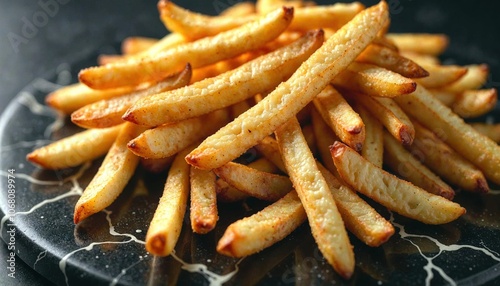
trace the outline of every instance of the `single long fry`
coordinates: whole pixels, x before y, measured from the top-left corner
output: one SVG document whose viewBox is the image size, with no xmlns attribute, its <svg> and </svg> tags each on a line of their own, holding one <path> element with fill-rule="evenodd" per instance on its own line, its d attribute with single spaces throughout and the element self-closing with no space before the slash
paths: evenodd
<svg viewBox="0 0 500 286">
<path fill-rule="evenodd" d="M 416 121 L 414 121 L 414 125 L 416 132 L 415 140 L 412 145 L 408 147 L 413 156 L 415 157 L 444 179 L 464 190 L 475 192 L 486 193 L 489 189 L 487 181 L 481 171 L 476 167 L 457 153 L 441 140 L 437 135 L 426 128 Z"/>
<path fill-rule="evenodd" d="M 146 237 L 146 250 L 154 255 L 162 256 L 166 256 L 171 253 L 175 246 L 181 231 L 190 188 L 190 166 L 185 162 L 184 157 L 191 149 L 187 148 L 176 156 L 168 173 L 167 180 L 164 187 L 163 194 L 159 202 L 154 215 L 150 223 Z"/>
<path fill-rule="evenodd" d="M 415 133 L 413 125 L 408 117 L 394 101 L 394 100 L 390 98 L 372 97 L 361 94 L 357 94 L 355 100 L 369 110 L 387 129 L 398 141 L 405 145 L 411 145 Z"/>
<path fill-rule="evenodd" d="M 449 43 L 448 35 L 440 34 L 393 34 L 389 33 L 386 37 L 393 41 L 401 50 L 424 54 L 435 55 L 440 55 L 447 47 Z"/>
<path fill-rule="evenodd" d="M 250 255 L 258 252 L 272 245 L 286 237 L 306 220 L 306 215 L 296 191 L 292 190 L 282 198 L 276 202 L 268 206 L 259 212 L 249 217 L 236 221 L 227 228 L 224 234 L 217 244 L 217 251 L 222 254 L 234 257 L 241 257 Z"/>
<path fill-rule="evenodd" d="M 322 6 L 314 6 L 299 8 L 296 9 L 296 13 L 294 19 L 290 25 L 289 29 L 292 30 L 305 31 L 313 29 L 326 28 L 337 30 L 351 20 L 357 14 L 364 9 L 364 5 L 358 2 L 354 2 L 352 3 L 336 3 L 332 5 Z"/>
<path fill-rule="evenodd" d="M 156 44 L 159 40 L 154 38 L 142 37 L 128 37 L 122 42 L 121 49 L 122 54 L 126 55 L 130 55 L 137 54 L 139 53 L 147 50 Z"/>
<path fill-rule="evenodd" d="M 257 12 L 256 9 L 255 3 L 248 1 L 249 2 L 244 1 L 243 2 L 239 2 L 227 8 L 220 13 L 220 15 L 225 16 L 242 16 L 250 14 L 253 14 Z"/>
<path fill-rule="evenodd" d="M 465 91 L 458 96 L 452 106 L 452 110 L 457 114 L 463 118 L 469 118 L 478 117 L 485 114 L 490 111 L 493 110 L 497 103 L 498 99 L 497 90 L 494 88 L 490 89 L 474 90 L 469 90 Z"/>
<path fill-rule="evenodd" d="M 30 161 L 39 165 L 47 169 L 60 169 L 78 166 L 85 162 L 93 160 L 105 154 L 113 144 L 122 126 L 116 126 L 111 128 L 87 130 L 80 132 L 37 149 L 28 154 L 26 158 Z"/>
<path fill-rule="evenodd" d="M 175 74 L 152 86 L 146 89 L 108 99 L 101 100 L 84 106 L 71 114 L 71 119 L 73 123 L 86 128 L 103 128 L 117 125 L 125 121 L 121 118 L 127 110 L 138 100 L 164 91 L 176 89 L 189 84 L 192 72 L 190 65 L 189 64 L 179 73 Z"/>
<path fill-rule="evenodd" d="M 429 76 L 415 80 L 420 84 L 427 88 L 438 88 L 446 86 L 451 84 L 457 81 L 467 73 L 467 69 L 468 68 L 454 65 L 431 65 L 423 63 L 419 65 L 426 69 L 425 70 L 429 72 Z"/>
<path fill-rule="evenodd" d="M 219 110 L 202 116 L 164 125 L 151 129 L 145 131 L 137 137 L 130 141 L 128 145 L 129 149 L 135 154 L 141 157 L 150 158 L 164 158 L 173 155 L 193 143 L 206 137 L 214 132 L 229 121 L 229 116 L 227 110 Z"/>
<path fill-rule="evenodd" d="M 331 145 L 336 141 L 340 140 L 334 133 L 332 130 L 323 119 L 315 107 L 311 113 L 313 129 L 315 136 L 316 136 L 317 146 L 321 160 L 328 170 L 332 173 L 337 177 L 338 174 L 334 165 L 330 154 L 329 147 Z"/>
<path fill-rule="evenodd" d="M 123 190 L 126 185 L 134 173 L 135 169 L 139 162 L 139 158 L 129 151 L 127 147 L 127 143 L 141 132 L 143 128 L 127 122 L 121 129 L 112 147 L 111 147 L 98 171 L 81 196 L 75 206 L 74 219 L 75 224 L 96 213 L 102 210 L 111 204 Z"/>
<path fill-rule="evenodd" d="M 414 93 L 395 98 L 397 102 L 406 112 L 432 131 L 438 131 L 444 135 L 443 140 L 446 143 L 460 154 L 478 167 L 488 179 L 495 183 L 500 184 L 500 151 L 500 146 L 490 139 L 476 131 L 474 128 L 464 122 L 462 118 L 455 114 L 438 100 L 433 97 L 426 89 L 418 85 L 417 89 Z"/>
<path fill-rule="evenodd" d="M 437 65 L 441 64 L 441 62 L 438 57 L 427 54 L 422 54 L 409 51 L 399 51 L 402 56 L 407 58 L 415 62 L 420 65 L 421 64 Z"/>
<path fill-rule="evenodd" d="M 385 131 L 383 136 L 384 142 L 384 162 L 394 171 L 406 180 L 427 191 L 433 194 L 439 195 L 448 199 L 452 200 L 455 194 L 454 190 L 444 182 L 434 173 L 430 170 L 420 161 L 404 148 L 396 139 L 386 132 Z"/>
<path fill-rule="evenodd" d="M 246 99 L 258 93 L 272 89 L 285 80 L 323 43 L 323 34 L 320 30 L 308 34 L 295 42 L 276 51 L 262 56 L 226 73 L 197 82 L 185 87 L 147 97 L 136 102 L 127 112 L 123 118 L 128 121 L 143 125 L 153 126 L 162 124 L 166 122 L 173 122 L 197 116 L 228 106 Z"/>
<path fill-rule="evenodd" d="M 188 62 L 195 68 L 205 66 L 257 48 L 274 39 L 288 27 L 293 17 L 293 9 L 283 8 L 274 11 L 256 20 L 239 27 L 214 36 L 201 39 L 197 41 L 179 45 L 157 54 L 154 58 L 150 57 L 97 67 L 89 68 L 82 70 L 79 75 L 80 81 L 93 88 L 102 89 L 121 86 L 128 86 L 150 81 L 157 81 L 166 76 L 179 70 Z"/>
<path fill-rule="evenodd" d="M 361 155 L 366 159 L 378 167 L 382 168 L 383 160 L 384 147 L 383 140 L 383 125 L 364 107 L 360 105 L 356 105 L 356 109 L 363 121 L 365 125 L 366 134 L 364 143 L 361 151 Z M 329 157 L 331 157 L 328 152 Z M 329 146 L 334 143 L 331 143 Z"/>
<path fill-rule="evenodd" d="M 211 171 L 202 170 L 195 167 L 191 166 L 190 171 L 190 182 L 191 186 L 190 197 L 190 219 L 193 232 L 203 234 L 207 233 L 215 228 L 218 218 L 216 195 L 216 175 Z"/>
<path fill-rule="evenodd" d="M 478 89 L 487 81 L 489 73 L 489 66 L 485 64 L 481 64 L 479 65 L 469 65 L 465 66 L 468 70 L 466 74 L 456 82 L 448 86 L 441 88 L 445 91 L 449 92 L 460 93 L 469 90 Z"/>
<path fill-rule="evenodd" d="M 305 61 L 289 79 L 281 84 L 265 98 L 233 121 L 208 138 L 197 148 L 186 157 L 189 163 L 202 169 L 211 169 L 219 167 L 237 157 L 250 147 L 255 145 L 296 114 L 305 106 L 340 72 L 372 41 L 387 19 L 388 15 L 387 6 L 384 1 L 377 5 L 360 12 L 356 17 L 344 26 Z"/>
<path fill-rule="evenodd" d="M 340 142 L 336 142 L 331 148 L 331 153 L 338 170 L 344 181 L 360 192 L 388 208 L 402 215 L 422 222 L 428 224 L 442 224 L 447 223 L 456 219 L 465 213 L 465 209 L 458 204 L 442 197 L 430 193 L 410 183 L 400 179 L 388 173 L 372 164 L 346 145 Z"/>
<path fill-rule="evenodd" d="M 354 254 L 341 216 L 338 210 L 331 191 L 325 179 L 319 170 L 303 136 L 298 122 L 296 118 L 292 118 L 275 132 L 279 146 L 286 168 L 306 212 L 311 230 L 320 250 L 325 258 L 342 277 L 349 278 L 352 274 L 354 270 Z"/>
<path fill-rule="evenodd" d="M 336 86 L 340 86 L 340 87 L 373 96 L 389 97 L 393 97 L 413 92 L 416 88 L 416 83 L 412 80 L 404 77 L 399 74 L 383 68 L 369 64 L 354 62 L 349 65 L 349 67 L 337 76 L 334 79 L 332 83 Z"/>
<path fill-rule="evenodd" d="M 286 169 L 283 163 L 281 155 L 279 152 L 279 148 L 277 143 L 275 139 L 271 137 L 267 136 L 269 137 L 266 137 L 256 145 L 255 144 L 255 149 L 262 155 L 269 160 L 281 170 L 282 172 L 286 172 Z"/>
<path fill-rule="evenodd" d="M 324 120 L 341 140 L 358 151 L 361 151 L 365 138 L 365 130 L 364 124 L 360 117 L 352 108 L 337 90 L 335 90 L 331 85 L 327 85 L 313 100 L 316 109 L 321 115 Z"/>
<path fill-rule="evenodd" d="M 488 137 L 494 141 L 498 143 L 500 143 L 500 124 L 477 123 L 476 123 L 471 123 L 471 126 L 478 132 Z"/>
<path fill-rule="evenodd" d="M 260 171 L 244 165 L 232 162 L 230 162 L 222 166 L 213 170 L 216 174 L 230 185 L 243 192 L 251 196 L 264 200 L 271 201 L 275 201 L 279 199 L 289 192 L 292 188 L 292 184 L 288 177 L 265 172 Z"/>
<path fill-rule="evenodd" d="M 74 111 L 86 105 L 100 100 L 107 99 L 132 92 L 135 89 L 130 87 L 125 87 L 103 90 L 94 90 L 80 83 L 76 83 L 68 86 L 63 87 L 49 94 L 45 100 L 48 105 L 66 114 L 70 114 Z"/>
<path fill-rule="evenodd" d="M 389 48 L 378 45 L 372 44 L 367 47 L 357 58 L 356 60 L 362 62 L 376 65 L 387 69 L 400 74 L 405 77 L 410 78 L 420 78 L 428 76 L 429 74 L 426 70 L 416 63 L 405 57 L 401 56 L 398 52 L 393 50 Z"/>
</svg>

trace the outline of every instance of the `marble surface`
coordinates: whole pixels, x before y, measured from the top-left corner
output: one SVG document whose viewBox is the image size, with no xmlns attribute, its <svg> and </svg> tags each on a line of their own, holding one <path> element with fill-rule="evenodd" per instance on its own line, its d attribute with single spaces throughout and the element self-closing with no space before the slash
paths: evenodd
<svg viewBox="0 0 500 286">
<path fill-rule="evenodd" d="M 2 248 L 2 263 L 7 263 L 1 272 L 2 284 L 29 285 L 52 283 L 63 285 L 161 285 L 168 283 L 204 285 L 227 281 L 227 285 L 287 285 L 291 284 L 386 285 L 441 285 L 446 284 L 471 285 L 500 283 L 500 223 L 498 209 L 500 195 L 497 190 L 486 196 L 459 194 L 456 199 L 467 208 L 467 214 L 455 222 L 441 226 L 426 226 L 381 210 L 394 224 L 397 232 L 386 245 L 378 248 L 368 248 L 352 237 L 357 261 L 355 274 L 350 281 L 341 280 L 325 261 L 317 249 L 306 225 L 302 226 L 287 239 L 259 254 L 240 260 L 220 256 L 214 251 L 216 242 L 231 221 L 261 209 L 262 203 L 251 200 L 244 205 L 236 204 L 221 207 L 219 226 L 213 233 L 203 236 L 183 232 L 176 248 L 176 255 L 168 258 L 154 258 L 144 250 L 144 238 L 164 182 L 165 176 L 153 176 L 140 170 L 116 202 L 106 210 L 75 226 L 72 221 L 73 207 L 81 192 L 98 168 L 99 161 L 73 169 L 52 172 L 38 169 L 25 161 L 25 155 L 35 148 L 79 130 L 42 104 L 47 92 L 75 80 L 75 71 L 92 64 L 99 50 L 95 49 L 72 59 L 55 62 L 16 91 L 17 95 L 4 111 L 0 124 L 0 209 L 2 213 L 1 236 L 5 242 L 10 243 L 10 230 L 15 229 L 15 249 Z M 452 43 L 449 57 L 462 63 L 487 62 L 494 68 L 488 86 L 499 87 L 496 78 L 498 67 L 497 59 L 491 52 L 491 46 L 482 49 L 475 45 L 457 45 Z M 424 22 L 432 20 L 434 29 L 445 32 L 447 27 L 441 20 L 457 16 L 428 2 L 421 3 L 418 11 L 410 10 L 419 1 L 407 2 L 401 1 L 404 11 L 393 10 L 395 20 L 411 12 L 414 20 Z M 7 194 L 9 169 L 14 169 L 16 196 L 13 220 L 9 222 Z M 7 277 L 9 273 L 7 259 L 12 250 L 16 255 L 16 274 L 22 277 L 13 282 Z M 426 11 L 441 11 L 445 16 L 436 14 L 426 20 Z M 468 32 L 457 38 L 469 43 Z M 115 42 L 107 48 L 111 50 L 118 46 Z M 187 220 L 184 229 L 189 229 Z"/>
</svg>

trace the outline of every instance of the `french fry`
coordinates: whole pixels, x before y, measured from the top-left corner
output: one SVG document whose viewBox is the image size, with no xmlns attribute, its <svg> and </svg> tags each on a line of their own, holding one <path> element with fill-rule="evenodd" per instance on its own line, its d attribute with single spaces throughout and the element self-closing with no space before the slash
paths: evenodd
<svg viewBox="0 0 500 286">
<path fill-rule="evenodd" d="M 500 143 L 500 124 L 477 123 L 476 123 L 471 123 L 471 126 L 478 132 L 488 137 L 494 141 L 498 143 Z"/>
<path fill-rule="evenodd" d="M 463 118 L 469 118 L 478 117 L 487 113 L 494 109 L 497 103 L 498 99 L 497 90 L 494 88 L 490 89 L 474 90 L 469 90 L 465 91 L 458 96 L 454 102 L 451 107 L 454 112 Z"/>
<path fill-rule="evenodd" d="M 271 201 L 275 201 L 281 198 L 292 189 L 292 184 L 288 177 L 265 172 L 260 171 L 244 165 L 232 162 L 230 162 L 222 166 L 213 170 L 215 174 L 216 174 L 230 185 L 244 193 L 262 200 Z"/>
<path fill-rule="evenodd" d="M 243 2 L 239 2 L 227 8 L 220 13 L 220 15 L 225 16 L 233 16 L 235 17 L 240 16 L 244 16 L 249 14 L 253 14 L 257 12 L 256 9 L 255 3 L 248 1 L 249 2 L 244 1 Z"/>
<path fill-rule="evenodd" d="M 219 167 L 237 157 L 250 147 L 255 145 L 296 114 L 305 106 L 340 72 L 349 65 L 352 60 L 366 47 L 379 31 L 388 17 L 387 6 L 384 1 L 377 5 L 361 12 L 329 39 L 305 61 L 289 79 L 281 84 L 263 100 L 208 138 L 186 157 L 187 162 L 202 169 L 211 169 Z"/>
<path fill-rule="evenodd" d="M 356 105 L 356 109 L 363 121 L 365 125 L 366 134 L 364 143 L 361 151 L 361 155 L 366 159 L 378 167 L 382 168 L 383 162 L 384 145 L 383 142 L 383 125 L 374 117 L 369 112 L 366 108 L 360 105 Z M 331 159 L 331 157 L 328 149 L 328 155 Z M 327 146 L 330 146 L 333 142 L 332 143 Z"/>
<path fill-rule="evenodd" d="M 354 270 L 354 254 L 341 216 L 338 210 L 331 191 L 326 181 L 317 166 L 313 156 L 308 148 L 305 139 L 302 134 L 298 121 L 294 117 L 285 124 L 277 129 L 275 133 L 285 166 L 306 212 L 311 230 L 321 252 L 325 258 L 333 267 L 338 274 L 347 279 L 351 276 Z"/>
<path fill-rule="evenodd" d="M 412 145 L 408 147 L 411 154 L 445 180 L 459 187 L 464 190 L 474 192 L 486 193 L 489 189 L 487 181 L 481 171 L 476 167 L 457 153 L 441 140 L 437 135 L 414 120 L 413 122 L 416 132 L 415 140 Z"/>
<path fill-rule="evenodd" d="M 215 228 L 218 218 L 216 195 L 216 175 L 211 171 L 202 170 L 195 167 L 191 166 L 190 171 L 190 183 L 191 187 L 190 194 L 190 199 L 191 203 L 190 208 L 190 219 L 193 232 L 201 234 L 204 234 L 209 232 Z"/>
<path fill-rule="evenodd" d="M 361 94 L 356 94 L 355 100 L 371 112 L 386 128 L 396 139 L 406 146 L 412 144 L 415 132 L 412 122 L 410 120 L 403 110 L 390 98 L 372 97 Z"/>
<path fill-rule="evenodd" d="M 346 226 L 346 228 L 367 245 L 374 247 L 378 246 L 387 241 L 394 233 L 394 227 L 364 200 L 348 187 L 340 183 L 337 178 L 318 162 L 318 167 L 327 183 L 335 200 L 338 209 Z"/>
<path fill-rule="evenodd" d="M 27 155 L 27 160 L 48 169 L 62 169 L 77 166 L 85 162 L 93 160 L 105 154 L 113 144 L 120 131 L 123 126 L 116 126 L 111 128 L 101 129 L 93 129 L 80 132 L 47 145 L 40 148 L 36 149 Z"/>
<path fill-rule="evenodd" d="M 48 105 L 66 114 L 70 114 L 76 110 L 88 104 L 101 100 L 115 97 L 132 92 L 135 89 L 131 87 L 125 87 L 103 90 L 94 90 L 80 83 L 76 83 L 68 86 L 63 87 L 49 94 L 45 100 Z"/>
<path fill-rule="evenodd" d="M 371 96 L 388 97 L 393 97 L 413 92 L 416 88 L 416 83 L 412 80 L 404 77 L 399 74 L 383 68 L 369 64 L 354 62 L 349 65 L 349 67 L 337 76 L 336 76 L 332 82 L 333 86 L 339 86 L 343 88 L 366 94 Z"/>
<path fill-rule="evenodd" d="M 290 25 L 289 30 L 305 31 L 322 28 L 328 28 L 337 30 L 350 21 L 353 17 L 364 9 L 364 5 L 358 2 L 351 3 L 336 3 L 332 5 L 303 7 L 301 8 L 296 8 L 294 19 Z M 286 2 L 285 5 L 289 5 Z"/>
<path fill-rule="evenodd" d="M 458 96 L 458 94 L 451 92 L 444 91 L 442 90 L 430 89 L 429 92 L 431 92 L 434 97 L 440 101 L 441 101 L 441 103 L 449 107 L 455 102 Z"/>
<path fill-rule="evenodd" d="M 181 231 L 188 198 L 190 190 L 190 166 L 185 162 L 184 157 L 190 149 L 188 148 L 176 155 L 168 174 L 167 179 L 165 184 L 162 197 L 160 199 L 154 215 L 150 223 L 146 237 L 146 250 L 154 255 L 162 256 L 166 256 L 170 254 L 174 248 L 179 237 Z"/>
<path fill-rule="evenodd" d="M 71 114 L 71 119 L 73 123 L 85 128 L 102 128 L 114 126 L 123 123 L 122 115 L 140 98 L 147 97 L 160 92 L 176 89 L 189 84 L 192 72 L 190 65 L 188 63 L 182 72 L 173 75 L 148 88 L 109 99 L 104 99 L 84 106 Z"/>
<path fill-rule="evenodd" d="M 456 82 L 448 86 L 442 88 L 444 91 L 456 93 L 460 93 L 469 90 L 478 89 L 487 81 L 489 73 L 489 66 L 485 64 L 481 64 L 479 65 L 471 65 L 465 66 L 468 70 L 466 74 Z"/>
<path fill-rule="evenodd" d="M 75 206 L 74 219 L 75 224 L 96 213 L 102 210 L 108 206 L 117 198 L 132 176 L 140 159 L 127 149 L 127 143 L 141 132 L 143 128 L 126 122 L 122 127 L 118 136 L 104 159 L 98 171 L 81 196 Z"/>
<path fill-rule="evenodd" d="M 391 40 L 397 45 L 400 50 L 409 51 L 422 54 L 439 55 L 444 52 L 448 45 L 449 41 L 448 37 L 443 34 L 387 34 L 387 37 Z"/>
<path fill-rule="evenodd" d="M 344 181 L 360 192 L 388 208 L 402 215 L 419 221 L 428 224 L 442 224 L 447 223 L 456 219 L 465 213 L 465 209 L 458 204 L 447 199 L 430 193 L 410 183 L 400 179 L 388 173 L 372 164 L 346 145 L 337 141 L 331 148 L 331 153 L 338 170 Z"/>
<path fill-rule="evenodd" d="M 401 96 L 394 99 L 406 112 L 432 131 L 438 131 L 444 135 L 443 141 L 472 163 L 478 167 L 488 179 L 495 183 L 500 184 L 500 170 L 498 167 L 500 164 L 500 146 L 495 142 L 478 132 L 472 127 L 464 122 L 462 118 L 455 114 L 451 110 L 436 99 L 424 88 L 418 85 L 417 90 L 413 93 Z"/>
<path fill-rule="evenodd" d="M 291 0 L 257 0 L 256 3 L 256 9 L 257 13 L 261 14 L 265 14 L 269 12 L 278 7 L 285 6 L 290 6 L 295 8 L 299 8 L 307 5 L 308 3 L 301 0 L 295 0 L 297 1 Z"/>
<path fill-rule="evenodd" d="M 308 34 L 292 44 L 260 57 L 226 73 L 194 83 L 188 86 L 167 92 L 156 94 L 137 101 L 124 115 L 124 119 L 141 125 L 154 126 L 169 122 L 173 122 L 201 115 L 242 101 L 256 94 L 273 88 L 286 79 L 316 50 L 323 44 L 323 35 L 321 31 L 315 31 Z"/>
<path fill-rule="evenodd" d="M 402 56 L 396 51 L 392 50 L 389 48 L 373 44 L 367 47 L 357 58 L 356 61 L 375 65 L 379 66 L 400 74 L 401 75 L 408 78 L 422 78 L 428 76 L 429 74 L 426 70 L 416 63 Z"/>
<path fill-rule="evenodd" d="M 137 54 L 144 51 L 149 49 L 150 48 L 160 40 L 154 38 L 140 37 L 128 37 L 122 42 L 121 49 L 122 54 L 127 55 Z"/>
<path fill-rule="evenodd" d="M 305 138 L 309 148 L 314 156 L 315 154 L 316 156 L 317 150 L 316 137 L 315 137 L 312 125 L 309 124 L 304 126 L 303 125 L 302 132 Z"/>
<path fill-rule="evenodd" d="M 217 245 L 217 251 L 222 254 L 234 257 L 244 257 L 258 252 L 272 245 L 286 237 L 306 220 L 306 215 L 296 191 L 292 190 L 282 198 L 276 202 L 268 206 L 259 212 L 249 217 L 244 218 L 233 223 L 227 228 Z"/>
<path fill-rule="evenodd" d="M 227 111 L 223 110 L 218 110 L 202 116 L 164 125 L 151 129 L 147 130 L 129 142 L 128 147 L 133 153 L 141 157 L 155 159 L 168 157 L 173 155 L 193 143 L 206 137 L 214 132 L 229 121 L 229 116 Z"/>
<path fill-rule="evenodd" d="M 455 194 L 454 190 L 444 182 L 434 173 L 430 170 L 420 161 L 409 152 L 393 137 L 385 131 L 383 136 L 384 142 L 384 162 L 394 171 L 404 179 L 425 190 L 433 194 L 441 196 L 450 200 L 452 200 Z"/>
<path fill-rule="evenodd" d="M 453 65 L 431 65 L 422 63 L 421 65 L 425 70 L 429 72 L 429 76 L 423 78 L 415 79 L 417 82 L 427 88 L 438 88 L 446 86 L 451 84 L 457 81 L 464 76 L 467 72 L 467 68 L 459 66 Z"/>
<path fill-rule="evenodd" d="M 274 11 L 256 20 L 239 27 L 219 34 L 212 37 L 207 37 L 196 41 L 175 46 L 158 54 L 154 57 L 143 58 L 110 65 L 88 68 L 80 71 L 79 77 L 80 81 L 90 87 L 98 89 L 135 85 L 142 82 L 155 81 L 179 70 L 188 62 L 195 68 L 212 64 L 260 47 L 266 43 L 274 39 L 288 27 L 293 17 L 293 9 L 283 8 Z"/>
<path fill-rule="evenodd" d="M 256 145 L 255 144 L 255 149 L 280 169 L 281 171 L 286 173 L 286 169 L 283 163 L 281 155 L 279 152 L 279 148 L 277 143 L 275 139 L 271 137 L 267 136 Z"/>
<path fill-rule="evenodd" d="M 324 120 L 341 140 L 358 151 L 361 151 L 365 138 L 365 130 L 364 124 L 360 117 L 352 108 L 337 90 L 335 90 L 332 86 L 328 85 L 313 100 L 314 105 Z"/>
<path fill-rule="evenodd" d="M 409 51 L 400 51 L 399 53 L 404 57 L 409 59 L 415 62 L 420 65 L 422 64 L 433 65 L 438 65 L 442 64 L 438 57 L 427 54 L 422 54 Z"/>
<path fill-rule="evenodd" d="M 315 136 L 316 136 L 317 146 L 321 160 L 328 170 L 336 176 L 336 178 L 338 174 L 330 154 L 329 147 L 331 145 L 336 141 L 340 140 L 333 132 L 332 130 L 322 118 L 318 111 L 317 111 L 315 107 L 312 111 L 312 123 Z"/>
</svg>

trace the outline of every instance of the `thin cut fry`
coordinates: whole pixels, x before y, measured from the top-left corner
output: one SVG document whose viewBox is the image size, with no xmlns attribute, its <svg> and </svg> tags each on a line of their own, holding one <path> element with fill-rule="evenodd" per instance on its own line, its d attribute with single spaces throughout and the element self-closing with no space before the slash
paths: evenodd
<svg viewBox="0 0 500 286">
<path fill-rule="evenodd" d="M 315 107 L 312 111 L 312 123 L 317 143 L 317 148 L 319 152 L 321 160 L 328 170 L 338 178 L 338 174 L 334 165 L 330 154 L 329 147 L 331 145 L 336 141 L 340 140 L 333 132 L 332 130 L 322 118 L 318 111 L 317 111 Z"/>
<path fill-rule="evenodd" d="M 429 72 L 429 76 L 415 80 L 420 84 L 427 88 L 438 88 L 446 86 L 451 84 L 457 81 L 467 73 L 467 69 L 468 68 L 454 65 L 431 65 L 423 63 L 419 65 L 426 69 L 425 70 Z"/>
<path fill-rule="evenodd" d="M 361 151 L 361 155 L 366 159 L 378 167 L 382 168 L 383 160 L 384 147 L 383 140 L 383 125 L 374 117 L 369 112 L 366 108 L 360 105 L 357 105 L 356 108 L 365 125 L 366 134 L 365 141 L 363 145 L 363 149 Z M 332 142 L 328 147 L 329 146 L 334 143 Z M 328 152 L 329 157 L 331 157 Z"/>
<path fill-rule="evenodd" d="M 438 57 L 426 54 L 422 54 L 408 51 L 399 51 L 402 56 L 407 58 L 415 62 L 420 65 L 421 64 L 438 65 L 442 64 Z"/>
<path fill-rule="evenodd" d="M 440 55 L 447 48 L 449 41 L 448 36 L 441 34 L 387 34 L 387 37 L 391 40 L 397 45 L 399 49 L 406 51 L 411 51 L 417 53 L 433 55 Z"/>
<path fill-rule="evenodd" d="M 381 28 L 388 17 L 387 5 L 384 1 L 359 13 L 356 17 L 344 26 L 320 48 L 304 62 L 290 78 L 281 84 L 265 98 L 249 110 L 208 138 L 186 157 L 187 162 L 202 169 L 211 169 L 219 167 L 237 157 L 249 148 L 255 145 L 296 114 L 305 106 L 340 72 L 349 65 L 352 60 L 367 46 Z"/>
<path fill-rule="evenodd" d="M 481 64 L 479 65 L 471 65 L 465 66 L 468 70 L 466 74 L 456 82 L 450 85 L 443 88 L 444 91 L 456 93 L 460 93 L 469 90 L 478 89 L 487 81 L 489 73 L 489 66 L 485 64 Z"/>
<path fill-rule="evenodd" d="M 128 150 L 127 145 L 128 141 L 138 135 L 144 128 L 129 123 L 125 123 L 114 143 L 107 154 L 98 171 L 81 196 L 75 206 L 74 219 L 75 224 L 96 213 L 102 210 L 111 204 L 123 190 L 126 185 L 134 173 L 140 159 Z"/>
<path fill-rule="evenodd" d="M 478 123 L 471 123 L 471 126 L 478 132 L 488 137 L 494 141 L 498 143 L 500 143 L 500 124 L 496 124 Z"/>
<path fill-rule="evenodd" d="M 215 228 L 218 219 L 218 215 L 216 197 L 216 175 L 211 171 L 202 170 L 195 167 L 191 166 L 190 171 L 190 182 L 191 186 L 190 195 L 191 206 L 190 207 L 190 219 L 193 232 L 203 234 L 207 233 Z"/>
<path fill-rule="evenodd" d="M 279 152 L 279 148 L 277 143 L 275 139 L 271 137 L 267 136 L 255 146 L 255 149 L 262 155 L 269 160 L 275 165 L 283 172 L 286 172 L 286 169 L 283 163 L 281 155 Z"/>
<path fill-rule="evenodd" d="M 150 48 L 160 40 L 154 38 L 140 37 L 128 37 L 122 42 L 121 49 L 122 54 L 127 55 L 137 54 L 144 51 L 149 49 Z"/>
<path fill-rule="evenodd" d="M 458 204 L 447 199 L 430 193 L 410 183 L 400 179 L 388 173 L 372 164 L 346 145 L 340 142 L 336 142 L 331 148 L 331 153 L 338 170 L 344 180 L 356 190 L 369 197 L 388 208 L 402 215 L 422 222 L 428 224 L 442 224 L 447 223 L 456 219 L 465 213 L 465 209 Z"/>
<path fill-rule="evenodd" d="M 457 114 L 463 118 L 469 118 L 478 117 L 487 113 L 494 109 L 498 101 L 497 90 L 494 88 L 491 89 L 473 90 L 469 90 L 465 91 L 458 96 L 452 106 L 452 110 Z"/>
<path fill-rule="evenodd" d="M 227 8 L 220 13 L 220 15 L 225 16 L 242 16 L 255 13 L 257 12 L 256 10 L 255 3 L 248 1 L 249 2 L 242 1 L 244 2 L 239 2 Z"/>
</svg>

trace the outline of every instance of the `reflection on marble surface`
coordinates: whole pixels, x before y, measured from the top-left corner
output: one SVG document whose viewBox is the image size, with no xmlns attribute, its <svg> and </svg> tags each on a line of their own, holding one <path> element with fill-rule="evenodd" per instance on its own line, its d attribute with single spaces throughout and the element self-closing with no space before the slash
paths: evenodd
<svg viewBox="0 0 500 286">
<path fill-rule="evenodd" d="M 25 161 L 25 155 L 33 149 L 79 130 L 64 118 L 42 104 L 45 94 L 58 87 L 70 83 L 69 65 L 62 65 L 56 72 L 54 83 L 40 78 L 31 84 L 17 96 L 2 118 L 1 133 L 1 187 L 5 188 L 8 169 L 16 169 L 16 207 L 13 219 L 16 229 L 16 255 L 37 271 L 55 283 L 62 285 L 94 284 L 99 285 L 160 285 L 169 284 L 252 285 L 256 284 L 283 285 L 291 284 L 304 285 L 331 283 L 342 285 L 443 285 L 480 284 L 497 278 L 500 274 L 499 214 L 500 192 L 484 195 L 458 194 L 456 200 L 467 208 L 467 214 L 455 222 L 439 226 L 429 226 L 409 220 L 381 209 L 381 213 L 396 226 L 396 233 L 384 246 L 373 248 L 364 245 L 352 235 L 351 240 L 355 248 L 356 270 L 351 280 L 347 281 L 340 278 L 322 256 L 315 244 L 307 225 L 303 225 L 281 242 L 251 257 L 236 259 L 217 254 L 215 250 L 216 243 L 231 222 L 262 209 L 266 203 L 251 199 L 243 203 L 220 205 L 218 228 L 206 235 L 191 234 L 188 218 L 173 255 L 165 258 L 155 257 L 147 253 L 144 247 L 145 236 L 163 187 L 166 175 L 153 175 L 139 169 L 120 197 L 108 208 L 76 225 L 72 223 L 73 208 L 80 194 L 97 170 L 100 160 L 67 170 L 51 171 L 38 169 Z M 6 226 L 10 216 L 3 215 L 1 222 L 3 240 L 8 240 Z M 4 188 L 1 193 L 1 212 L 7 213 L 6 193 Z"/>
</svg>

